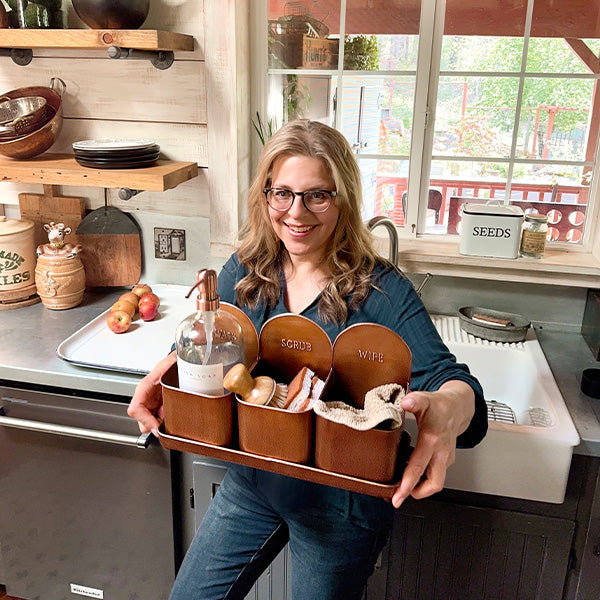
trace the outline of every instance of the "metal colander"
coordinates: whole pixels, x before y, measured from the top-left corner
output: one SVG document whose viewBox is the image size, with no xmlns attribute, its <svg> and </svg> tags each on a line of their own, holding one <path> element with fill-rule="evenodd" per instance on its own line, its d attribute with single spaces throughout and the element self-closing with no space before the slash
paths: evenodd
<svg viewBox="0 0 600 600">
<path fill-rule="evenodd" d="M 10 99 L 3 97 L 0 98 L 0 134 L 3 138 L 23 135 L 27 134 L 44 124 L 46 116 L 47 105 L 46 98 L 39 96 L 26 96 L 21 98 Z"/>
</svg>

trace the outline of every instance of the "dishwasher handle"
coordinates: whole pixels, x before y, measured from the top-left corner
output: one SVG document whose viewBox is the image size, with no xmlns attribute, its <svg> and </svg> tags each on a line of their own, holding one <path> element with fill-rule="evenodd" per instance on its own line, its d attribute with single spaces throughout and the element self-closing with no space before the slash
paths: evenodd
<svg viewBox="0 0 600 600">
<path fill-rule="evenodd" d="M 0 425 L 8 427 L 32 431 L 72 437 L 83 439 L 114 443 L 122 445 L 132 446 L 143 449 L 148 448 L 152 440 L 152 433 L 142 434 L 139 436 L 129 435 L 70 426 L 62 425 L 12 417 L 4 416 L 4 411 L 0 408 Z"/>
</svg>

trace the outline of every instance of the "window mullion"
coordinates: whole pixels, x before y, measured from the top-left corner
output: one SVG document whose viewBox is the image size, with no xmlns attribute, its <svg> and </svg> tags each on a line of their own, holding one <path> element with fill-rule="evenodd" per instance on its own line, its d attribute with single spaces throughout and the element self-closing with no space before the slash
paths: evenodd
<svg viewBox="0 0 600 600">
<path fill-rule="evenodd" d="M 422 209 L 420 198 L 425 197 L 428 189 L 429 172 L 433 147 L 433 139 L 437 85 L 440 67 L 441 47 L 441 39 L 443 32 L 443 18 L 445 11 L 445 0 L 422 0 L 419 34 L 419 45 L 413 113 L 413 131 L 411 141 L 408 182 L 406 226 L 404 230 L 405 235 L 413 237 L 424 229 L 426 216 L 426 200 Z"/>
<path fill-rule="evenodd" d="M 505 205 L 510 204 L 510 199 L 512 183 L 518 139 L 520 121 L 527 60 L 533 13 L 534 0 L 528 0 L 524 35 L 523 40 L 523 46 L 519 77 L 519 83 L 517 95 L 517 103 L 515 108 L 515 112 L 512 138 L 509 158 L 510 160 L 507 172 L 507 179 L 504 202 Z"/>
<path fill-rule="evenodd" d="M 343 96 L 344 74 L 345 35 L 346 7 L 346 0 L 341 0 L 340 7 L 339 37 L 338 62 L 337 75 L 335 119 L 334 127 L 340 131 L 342 130 L 343 116 Z"/>
</svg>

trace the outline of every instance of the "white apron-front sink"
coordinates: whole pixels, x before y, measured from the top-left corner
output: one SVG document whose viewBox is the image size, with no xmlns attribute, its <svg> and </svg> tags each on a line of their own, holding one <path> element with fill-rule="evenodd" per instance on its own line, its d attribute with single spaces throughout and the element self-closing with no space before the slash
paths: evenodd
<svg viewBox="0 0 600 600">
<path fill-rule="evenodd" d="M 554 503 L 563 503 L 574 445 L 579 444 L 579 437 L 533 329 L 529 331 L 525 342 L 511 343 L 489 342 L 461 331 L 458 317 L 434 316 L 433 321 L 444 341 L 460 362 L 466 363 L 482 385 L 488 406 L 489 431 L 484 440 L 473 449 L 458 449 L 455 463 L 448 470 L 445 484 L 446 488 Z M 406 426 L 414 440 L 417 433 L 416 423 L 410 414 Z"/>
</svg>

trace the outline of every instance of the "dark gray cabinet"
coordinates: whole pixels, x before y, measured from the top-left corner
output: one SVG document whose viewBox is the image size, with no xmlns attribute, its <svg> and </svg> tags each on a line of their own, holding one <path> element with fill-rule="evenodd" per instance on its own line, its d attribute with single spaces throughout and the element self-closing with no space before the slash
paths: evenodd
<svg viewBox="0 0 600 600">
<path fill-rule="evenodd" d="M 392 534 L 383 560 L 387 563 L 387 578 L 385 592 L 380 598 L 395 600 L 561 600 L 568 566 L 575 525 L 574 521 L 504 510 L 473 507 L 432 500 L 409 502 L 397 513 Z"/>
</svg>

